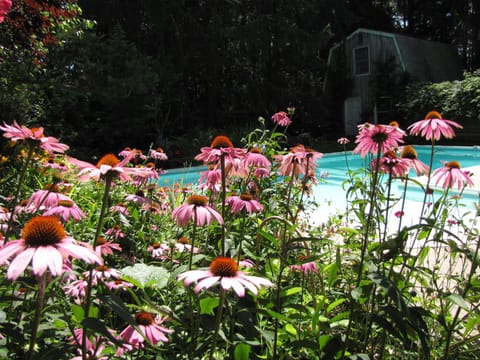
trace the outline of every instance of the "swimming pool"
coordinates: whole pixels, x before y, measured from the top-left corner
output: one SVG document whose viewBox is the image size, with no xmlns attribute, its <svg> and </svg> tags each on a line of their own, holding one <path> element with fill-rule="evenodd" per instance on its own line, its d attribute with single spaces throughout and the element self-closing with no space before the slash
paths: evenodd
<svg viewBox="0 0 480 360">
<path fill-rule="evenodd" d="M 341 185 L 347 178 L 347 170 L 346 159 L 350 169 L 353 170 L 368 166 L 366 158 L 362 159 L 360 155 L 350 152 L 343 152 L 325 153 L 318 163 L 317 176 L 324 178 L 324 180 L 314 188 L 314 196 L 317 201 L 327 201 L 344 202 L 345 197 Z M 442 162 L 455 160 L 459 162 L 463 168 L 480 165 L 480 146 L 440 146 L 435 146 L 434 157 L 432 165 L 433 170 L 443 166 Z M 204 166 L 197 166 L 195 167 L 190 167 L 168 170 L 166 174 L 160 176 L 159 183 L 160 186 L 169 186 L 177 183 L 181 185 L 191 184 L 197 182 L 202 172 L 208 169 Z M 430 160 L 431 150 L 431 145 L 414 145 L 418 158 L 428 165 Z M 415 201 L 423 201 L 423 192 L 421 188 L 409 185 L 409 190 L 407 194 L 407 199 Z M 465 205 L 470 206 L 474 202 L 478 202 L 478 190 L 466 189 L 463 196 Z M 401 182 L 397 182 L 394 191 L 401 192 L 403 185 Z M 409 175 L 415 176 L 413 172 Z"/>
</svg>

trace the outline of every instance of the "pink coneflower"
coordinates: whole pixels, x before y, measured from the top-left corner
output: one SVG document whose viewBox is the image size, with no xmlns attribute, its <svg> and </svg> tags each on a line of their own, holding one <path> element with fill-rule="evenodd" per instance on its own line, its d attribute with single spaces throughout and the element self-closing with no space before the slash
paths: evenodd
<svg viewBox="0 0 480 360">
<path fill-rule="evenodd" d="M 461 170 L 460 162 L 455 161 L 445 162 L 443 167 L 436 169 L 432 174 L 432 180 L 436 186 L 441 183 L 442 188 L 447 189 L 451 188 L 456 186 L 459 190 L 464 188 L 462 187 L 469 186 L 473 187 L 474 185 L 469 172 Z"/>
<path fill-rule="evenodd" d="M 98 161 L 96 165 L 70 157 L 68 157 L 68 161 L 72 164 L 80 168 L 78 180 L 84 181 L 91 179 L 99 180 L 108 175 L 118 178 L 123 181 L 127 181 L 131 179 L 130 175 L 138 173 L 137 169 L 124 166 L 130 161 L 131 157 L 127 157 L 120 161 L 114 154 L 107 154 Z"/>
<path fill-rule="evenodd" d="M 249 174 L 249 170 L 242 161 L 243 158 L 234 158 L 232 159 L 226 159 L 225 162 L 225 171 L 228 176 L 231 177 L 246 178 Z"/>
<path fill-rule="evenodd" d="M 128 344 L 124 346 L 127 350 L 137 349 L 143 346 L 146 338 L 152 345 L 156 345 L 159 342 L 168 342 L 168 338 L 164 335 L 174 331 L 161 325 L 167 319 L 145 311 L 141 311 L 135 315 L 135 320 L 139 329 L 140 329 L 142 333 L 138 332 L 132 325 L 128 325 L 119 335 L 122 340 L 128 343 Z"/>
<path fill-rule="evenodd" d="M 117 240 L 120 239 L 125 238 L 125 233 L 124 233 L 119 225 L 115 225 L 115 226 L 106 230 L 105 234 L 112 237 Z"/>
<path fill-rule="evenodd" d="M 12 215 L 8 208 L 2 207 L 0 205 L 0 223 L 4 223 L 8 222 L 10 218 Z M 15 214 L 12 216 L 14 216 L 13 220 L 17 219 Z"/>
<path fill-rule="evenodd" d="M 242 159 L 243 164 L 247 167 L 264 168 L 268 169 L 271 167 L 271 163 L 262 153 L 261 149 L 257 148 L 251 148 L 245 155 Z"/>
<path fill-rule="evenodd" d="M 402 158 L 398 158 L 395 152 L 389 149 L 383 156 L 380 160 L 379 170 L 385 173 L 389 174 L 394 177 L 400 177 L 405 176 L 408 172 L 410 168 L 410 162 L 407 160 Z M 374 158 L 372 167 L 375 166 L 376 159 Z"/>
<path fill-rule="evenodd" d="M 184 281 L 185 286 L 189 286 L 192 282 L 199 281 L 193 290 L 197 293 L 202 289 L 207 289 L 218 282 L 223 289 L 228 290 L 232 288 L 239 297 L 243 297 L 245 294 L 245 288 L 246 288 L 256 295 L 261 287 L 269 287 L 274 285 L 269 280 L 261 277 L 247 275 L 243 272 L 238 270 L 238 265 L 233 259 L 226 257 L 218 257 L 212 261 L 208 270 L 191 270 L 179 275 L 177 278 L 180 281 Z"/>
<path fill-rule="evenodd" d="M 345 145 L 351 142 L 350 141 L 349 139 L 345 137 L 342 137 L 338 139 L 337 142 L 337 143 L 341 145 Z"/>
<path fill-rule="evenodd" d="M 19 124 L 14 120 L 13 125 L 8 125 L 4 123 L 4 125 L 0 126 L 0 130 L 6 132 L 2 135 L 12 141 L 22 141 L 38 146 L 51 155 L 55 152 L 62 153 L 69 149 L 69 146 L 58 142 L 57 138 L 51 137 L 45 137 L 42 127 L 38 128 L 33 128 L 31 129 Z"/>
<path fill-rule="evenodd" d="M 5 15 L 9 12 L 12 5 L 12 4 L 11 0 L 0 0 L 0 23 L 4 21 Z"/>
<path fill-rule="evenodd" d="M 22 238 L 6 243 L 0 250 L 0 265 L 5 263 L 14 255 L 14 259 L 10 262 L 7 274 L 7 278 L 15 280 L 19 277 L 31 262 L 34 274 L 39 276 L 45 273 L 48 269 L 53 276 L 57 276 L 63 274 L 63 260 L 70 256 L 76 259 L 81 259 L 90 264 L 94 263 L 103 264 L 102 260 L 93 250 L 88 244 L 82 244 L 78 242 L 71 237 L 67 236 L 63 226 L 57 218 L 52 216 L 37 216 L 28 221 L 22 231 Z"/>
<path fill-rule="evenodd" d="M 113 252 L 116 251 L 121 252 L 122 249 L 121 249 L 120 245 L 111 241 L 107 241 L 107 239 L 103 237 L 98 237 L 97 240 L 95 250 L 96 252 L 99 256 L 104 255 L 113 255 Z"/>
<path fill-rule="evenodd" d="M 290 265 L 289 268 L 292 271 L 297 271 L 302 273 L 305 275 L 312 273 L 318 273 L 319 270 L 317 265 L 315 262 L 311 261 L 312 262 L 308 262 L 301 264 Z"/>
<path fill-rule="evenodd" d="M 252 260 L 248 259 L 243 259 L 238 262 L 238 264 L 239 266 L 247 269 L 249 268 L 253 268 L 255 265 L 255 264 Z"/>
<path fill-rule="evenodd" d="M 109 210 L 112 213 L 117 213 L 128 216 L 129 215 L 129 211 L 125 204 L 120 203 L 110 207 Z"/>
<path fill-rule="evenodd" d="M 162 259 L 166 259 L 170 251 L 170 247 L 166 244 L 165 244 L 157 242 L 147 247 L 147 251 L 151 252 L 152 257 Z"/>
<path fill-rule="evenodd" d="M 425 119 L 416 122 L 409 126 L 408 129 L 411 135 L 418 135 L 422 136 L 427 140 L 433 140 L 438 141 L 443 136 L 448 139 L 454 138 L 455 134 L 453 127 L 464 129 L 461 125 L 451 120 L 443 119 L 441 114 L 435 111 L 430 111 L 425 117 Z"/>
<path fill-rule="evenodd" d="M 201 153 L 195 156 L 195 160 L 202 161 L 205 163 L 218 163 L 222 157 L 227 161 L 232 161 L 236 158 L 242 158 L 244 155 L 244 150 L 239 148 L 235 148 L 232 143 L 228 136 L 220 135 L 215 137 L 210 146 L 210 147 L 201 147 Z"/>
<path fill-rule="evenodd" d="M 84 279 L 79 279 L 72 281 L 63 287 L 64 292 L 69 295 L 73 297 L 76 304 L 81 304 L 85 298 L 87 289 L 88 287 L 88 282 Z"/>
<path fill-rule="evenodd" d="M 156 149 L 150 149 L 148 154 L 150 158 L 157 160 L 168 160 L 168 156 L 165 154 L 164 150 L 160 147 Z"/>
<path fill-rule="evenodd" d="M 92 270 L 92 284 L 97 286 L 98 282 L 106 282 L 112 279 L 117 279 L 121 277 L 121 273 L 117 270 L 104 265 L 101 265 Z M 88 278 L 90 274 L 89 272 L 85 272 L 84 274 L 85 278 Z"/>
<path fill-rule="evenodd" d="M 136 194 L 130 194 L 125 197 L 125 200 L 133 203 L 142 205 L 143 204 L 151 202 L 149 201 L 151 200 L 146 197 L 145 198 L 145 193 L 141 190 L 139 190 L 134 193 Z"/>
<path fill-rule="evenodd" d="M 284 127 L 289 126 L 292 122 L 287 113 L 283 111 L 282 111 L 275 113 L 271 118 L 274 123 L 280 126 Z"/>
<path fill-rule="evenodd" d="M 105 350 L 105 345 L 101 343 L 106 341 L 102 336 L 95 335 L 91 341 L 88 336 L 85 339 L 85 349 L 87 353 L 86 355 L 86 359 L 91 360 L 107 360 L 110 356 L 102 356 L 103 351 Z M 78 347 L 78 353 L 81 353 L 81 350 L 83 342 L 83 328 L 77 328 L 79 329 L 74 329 L 73 334 L 69 339 L 71 344 Z M 80 355 L 75 357 L 71 358 L 71 360 L 82 360 L 82 356 Z M 111 333 L 113 331 L 107 330 Z"/>
<path fill-rule="evenodd" d="M 416 150 L 411 146 L 408 145 L 403 147 L 401 154 L 401 158 L 409 160 L 412 167 L 417 175 L 418 176 L 425 175 L 429 173 L 430 168 L 424 163 L 418 159 Z"/>
<path fill-rule="evenodd" d="M 61 193 L 58 185 L 54 184 L 48 184 L 44 189 L 35 191 L 30 197 L 25 207 L 27 212 L 34 212 L 34 211 L 47 209 L 58 206 L 59 203 L 66 202 L 73 202 L 68 196 Z"/>
<path fill-rule="evenodd" d="M 199 249 L 196 247 L 192 247 L 191 243 L 190 245 L 190 241 L 187 237 L 181 236 L 183 237 L 178 238 L 174 245 L 174 249 L 178 252 L 182 253 L 185 252 L 189 252 L 198 253 Z"/>
<path fill-rule="evenodd" d="M 43 164 L 43 167 L 48 168 L 55 170 L 58 170 L 59 172 L 63 172 L 67 170 L 68 170 L 68 168 L 64 162 L 58 162 L 56 161 L 54 156 L 51 156 L 50 158 L 46 160 Z"/>
<path fill-rule="evenodd" d="M 302 174 L 305 175 L 316 167 L 316 160 L 322 157 L 323 154 L 310 149 L 306 148 L 302 145 L 298 145 L 291 148 L 289 153 L 284 155 L 275 155 L 274 159 L 281 164 L 280 165 L 278 170 L 281 175 L 285 176 L 298 177 Z"/>
<path fill-rule="evenodd" d="M 42 214 L 45 216 L 56 216 L 62 218 L 66 222 L 71 219 L 75 221 L 79 221 L 87 216 L 83 212 L 73 201 L 69 200 L 59 200 L 56 206 L 51 207 Z"/>
<path fill-rule="evenodd" d="M 262 168 L 256 168 L 254 171 L 255 178 L 256 177 L 260 179 L 263 178 L 268 178 L 270 175 L 271 174 L 270 169 Z"/>
<path fill-rule="evenodd" d="M 199 180 L 199 187 L 202 189 L 206 189 L 210 190 L 214 194 L 218 193 L 221 189 L 222 176 L 221 169 L 214 168 L 204 171 Z"/>
<path fill-rule="evenodd" d="M 201 226 L 210 224 L 214 219 L 221 224 L 223 224 L 223 219 L 221 215 L 214 209 L 207 205 L 208 201 L 207 197 L 199 195 L 192 195 L 188 197 L 186 205 L 185 203 L 176 208 L 172 212 L 172 218 L 176 221 L 179 226 L 187 226 L 190 220 L 196 220 L 196 225 Z"/>
<path fill-rule="evenodd" d="M 388 125 L 372 125 L 367 123 L 362 126 L 359 126 L 360 131 L 355 140 L 357 144 L 356 148 L 353 151 L 353 153 L 360 153 L 361 157 L 363 157 L 369 153 L 376 155 L 379 151 L 382 153 L 397 147 L 399 143 L 403 143 L 403 139 L 404 133 L 399 131 L 396 127 Z"/>
<path fill-rule="evenodd" d="M 130 288 L 133 288 L 133 284 L 130 283 L 121 279 L 114 279 L 114 280 L 107 282 L 107 284 L 106 285 L 109 290 L 126 290 Z"/>
<path fill-rule="evenodd" d="M 253 198 L 253 196 L 249 194 L 242 194 L 239 196 L 231 196 L 226 199 L 226 204 L 230 205 L 232 213 L 236 214 L 244 210 L 248 214 L 260 212 L 263 210 L 263 205 Z"/>
</svg>

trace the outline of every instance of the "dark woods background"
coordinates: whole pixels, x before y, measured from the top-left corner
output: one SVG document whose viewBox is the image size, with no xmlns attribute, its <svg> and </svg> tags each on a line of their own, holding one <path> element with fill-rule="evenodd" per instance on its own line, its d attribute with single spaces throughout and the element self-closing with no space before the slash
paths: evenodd
<svg viewBox="0 0 480 360">
<path fill-rule="evenodd" d="M 126 146 L 145 149 L 161 146 L 166 149 L 175 166 L 209 143 L 212 136 L 225 132 L 237 142 L 261 115 L 268 119 L 275 112 L 294 105 L 296 112 L 289 134 L 293 139 L 304 136 L 317 141 L 333 141 L 342 134 L 341 116 L 342 86 L 330 95 L 322 92 L 329 47 L 359 27 L 401 33 L 456 44 L 467 71 L 479 68 L 479 1 L 452 1 L 404 0 L 399 1 L 277 0 L 214 0 L 204 1 L 182 0 L 58 0 L 54 1 L 14 0 L 14 7 L 5 22 L 0 25 L 0 120 L 10 123 L 14 119 L 23 124 L 47 127 L 48 132 L 71 146 L 73 155 L 87 159 L 111 151 L 117 152 Z"/>
</svg>

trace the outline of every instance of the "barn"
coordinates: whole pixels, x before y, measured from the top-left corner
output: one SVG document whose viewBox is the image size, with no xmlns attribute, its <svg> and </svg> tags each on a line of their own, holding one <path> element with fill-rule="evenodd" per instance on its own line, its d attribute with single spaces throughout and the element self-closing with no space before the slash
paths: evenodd
<svg viewBox="0 0 480 360">
<path fill-rule="evenodd" d="M 460 59 L 454 47 L 448 44 L 420 39 L 399 34 L 359 28 L 329 50 L 327 74 L 324 83 L 324 91 L 334 92 L 342 106 L 344 131 L 346 135 L 352 135 L 356 133 L 358 124 L 367 121 L 375 123 L 387 121 L 391 113 L 395 99 L 395 89 L 402 81 L 437 82 L 457 80 L 462 78 L 462 68 Z"/>
</svg>

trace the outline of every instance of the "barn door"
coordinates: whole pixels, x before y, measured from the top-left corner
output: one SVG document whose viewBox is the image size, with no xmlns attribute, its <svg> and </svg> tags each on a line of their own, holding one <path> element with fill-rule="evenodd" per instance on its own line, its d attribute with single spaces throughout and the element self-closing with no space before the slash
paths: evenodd
<svg viewBox="0 0 480 360">
<path fill-rule="evenodd" d="M 344 100 L 344 119 L 345 135 L 350 136 L 357 134 L 357 126 L 361 121 L 361 97 L 350 97 Z"/>
</svg>

